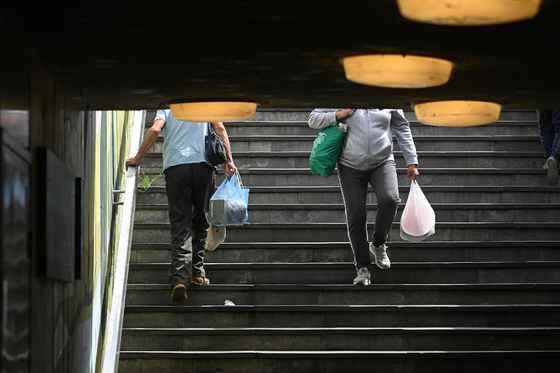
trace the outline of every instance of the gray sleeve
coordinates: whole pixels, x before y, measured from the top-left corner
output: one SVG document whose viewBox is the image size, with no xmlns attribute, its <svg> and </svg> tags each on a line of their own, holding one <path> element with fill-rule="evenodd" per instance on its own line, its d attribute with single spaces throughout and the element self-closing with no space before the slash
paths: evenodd
<svg viewBox="0 0 560 373">
<path fill-rule="evenodd" d="M 310 114 L 308 119 L 308 123 L 311 128 L 318 129 L 322 129 L 333 125 L 337 123 L 336 116 L 337 109 L 314 109 Z"/>
<path fill-rule="evenodd" d="M 393 110 L 391 118 L 391 128 L 392 128 L 401 150 L 406 161 L 407 166 L 414 164 L 418 165 L 418 158 L 409 123 L 406 119 L 402 110 Z"/>
</svg>

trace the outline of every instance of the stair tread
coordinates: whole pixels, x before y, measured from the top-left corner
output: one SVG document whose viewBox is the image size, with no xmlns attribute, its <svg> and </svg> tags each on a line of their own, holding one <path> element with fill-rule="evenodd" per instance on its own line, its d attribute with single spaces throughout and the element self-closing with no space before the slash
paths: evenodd
<svg viewBox="0 0 560 373">
<path fill-rule="evenodd" d="M 435 209 L 449 209 L 453 210 L 460 209 L 534 209 L 556 209 L 560 208 L 560 203 L 463 203 L 459 204 L 451 203 L 429 203 Z M 280 210 L 284 209 L 303 210 L 315 209 L 330 210 L 334 210 L 345 209 L 344 204 L 340 203 L 324 204 L 313 203 L 305 204 L 280 204 L 250 203 L 248 206 L 249 210 L 254 209 Z M 151 204 L 136 204 L 136 210 L 153 209 L 167 209 L 169 204 L 159 203 Z M 366 207 L 371 208 L 377 207 L 377 203 L 368 203 Z M 405 201 L 401 201 L 398 206 L 402 208 L 406 205 Z"/>
<path fill-rule="evenodd" d="M 126 312 L 186 312 L 190 311 L 203 312 L 290 312 L 294 313 L 301 312 L 386 312 L 438 312 L 442 311 L 447 312 L 523 312 L 532 311 L 555 312 L 560 310 L 560 304 L 511 304 L 489 305 L 485 304 L 477 305 L 456 305 L 451 305 L 238 305 L 234 306 L 216 305 L 141 305 L 126 305 Z"/>
<path fill-rule="evenodd" d="M 247 126 L 251 127 L 274 126 L 278 126 L 282 127 L 289 126 L 295 126 L 308 127 L 308 121 L 304 120 L 276 121 L 272 121 L 252 120 L 250 121 L 237 121 L 227 122 L 226 127 L 230 127 Z M 534 126 L 536 123 L 526 120 L 519 121 L 511 120 L 499 120 L 495 122 L 485 125 L 487 127 L 517 126 Z M 410 126 L 414 126 L 423 127 L 427 125 L 421 123 L 416 120 L 409 119 Z M 147 121 L 146 126 L 151 127 L 152 123 Z"/>
<path fill-rule="evenodd" d="M 430 191 L 445 192 L 443 191 L 462 192 L 480 192 L 484 193 L 493 192 L 499 193 L 508 192 L 550 192 L 557 193 L 560 188 L 559 186 L 528 186 L 524 185 L 502 186 L 472 186 L 438 185 L 434 186 L 430 185 L 421 185 L 424 192 Z M 340 192 L 340 188 L 338 185 L 334 186 L 327 186 L 323 185 L 313 186 L 296 186 L 250 186 L 250 193 L 268 193 L 272 192 L 279 193 L 304 192 Z M 146 193 L 165 193 L 165 186 L 151 186 Z M 408 185 L 400 185 L 399 192 L 408 191 L 411 187 Z"/>
<path fill-rule="evenodd" d="M 414 246 L 419 248 L 442 247 L 452 249 L 472 247 L 481 247 L 485 248 L 500 247 L 533 247 L 538 245 L 557 248 L 560 247 L 560 239 L 556 241 L 547 240 L 537 241 L 539 240 L 524 241 L 426 241 L 414 243 Z M 290 248 L 299 247 L 347 247 L 351 244 L 347 241 L 343 242 L 324 242 L 320 241 L 304 242 L 226 242 L 220 245 L 219 250 L 229 248 L 233 249 L 253 247 L 270 247 L 274 248 L 285 247 Z M 152 249 L 155 247 L 160 247 L 168 250 L 171 244 L 159 242 L 157 243 L 132 243 L 133 249 Z M 411 246 L 411 242 L 397 241 L 389 244 L 391 248 L 407 247 Z"/>
<path fill-rule="evenodd" d="M 515 350 L 505 351 L 501 350 L 491 351 L 431 351 L 427 350 L 417 351 L 356 351 L 352 350 L 348 351 L 339 350 L 333 351 L 299 351 L 295 350 L 281 351 L 255 350 L 237 350 L 213 351 L 120 351 L 121 357 L 126 359 L 143 358 L 162 358 L 166 357 L 175 358 L 209 359 L 221 357 L 226 358 L 282 358 L 291 359 L 295 357 L 302 358 L 317 358 L 315 359 L 346 357 L 362 358 L 367 357 L 408 357 L 416 359 L 420 358 L 461 357 L 469 358 L 478 357 L 485 357 L 497 355 L 508 357 L 517 357 L 524 358 L 532 355 L 539 356 L 560 356 L 560 350 Z"/>
<path fill-rule="evenodd" d="M 194 286 L 189 288 L 189 291 L 208 291 L 231 290 L 261 290 L 296 291 L 301 290 L 305 291 L 316 290 L 323 291 L 327 290 L 332 291 L 368 291 L 391 290 L 420 290 L 424 289 L 429 290 L 486 290 L 490 289 L 509 290 L 527 289 L 532 290 L 540 289 L 547 290 L 555 290 L 560 289 L 560 284 L 556 283 L 472 283 L 467 284 L 372 284 L 368 286 L 358 286 L 350 284 L 211 284 L 200 287 Z M 127 284 L 128 290 L 164 290 L 168 291 L 170 288 L 170 284 Z"/>
<path fill-rule="evenodd" d="M 496 228 L 541 228 L 545 229 L 560 228 L 560 222 L 469 222 L 440 222 L 436 221 L 436 227 L 445 228 Z M 287 229 L 292 228 L 346 228 L 346 223 L 332 223 L 328 222 L 322 223 L 298 223 L 300 222 L 286 223 L 282 222 L 276 223 L 260 223 L 248 222 L 243 225 L 237 226 L 228 226 L 227 229 L 262 229 L 283 228 Z M 133 227 L 140 229 L 151 229 L 149 228 L 159 229 L 169 227 L 169 223 L 135 223 Z M 393 228 L 400 226 L 400 222 L 393 222 Z M 368 221 L 368 227 L 373 227 L 375 223 Z"/>
<path fill-rule="evenodd" d="M 266 327 L 242 327 L 220 328 L 123 328 L 123 334 L 131 334 L 135 333 L 150 334 L 181 335 L 254 335 L 258 334 L 275 335 L 289 335 L 294 334 L 301 335 L 305 334 L 309 335 L 318 334 L 352 334 L 356 335 L 363 334 L 457 334 L 484 334 L 488 333 L 497 334 L 513 334 L 517 335 L 536 334 L 560 334 L 560 327 L 363 327 L 358 327 Z"/>
<path fill-rule="evenodd" d="M 450 268 L 454 269 L 461 268 L 537 268 L 552 267 L 556 268 L 560 267 L 560 261 L 523 261 L 485 262 L 399 262 L 391 261 L 391 269 L 400 268 Z M 276 268 L 295 269 L 334 269 L 339 268 L 343 269 L 354 268 L 354 264 L 349 262 L 294 262 L 256 262 L 252 263 L 204 263 L 208 268 L 219 269 L 272 269 Z M 130 269 L 168 268 L 169 263 L 130 263 Z"/>
<path fill-rule="evenodd" d="M 430 141 L 447 142 L 451 141 L 455 142 L 459 141 L 470 142 L 478 141 L 487 142 L 501 141 L 518 142 L 526 142 L 531 141 L 536 142 L 540 142 L 540 136 L 538 135 L 454 135 L 414 135 L 414 141 L 417 142 Z M 230 142 L 248 142 L 271 141 L 281 142 L 292 141 L 308 142 L 312 143 L 317 135 L 315 134 L 301 134 L 297 135 L 236 135 L 228 136 Z M 164 137 L 160 136 L 156 140 L 156 142 L 164 142 Z"/>
<path fill-rule="evenodd" d="M 438 157 L 442 156 L 449 157 L 496 157 L 519 158 L 526 158 L 530 157 L 539 158 L 543 158 L 543 152 L 537 151 L 521 151 L 513 153 L 506 151 L 479 151 L 432 151 L 418 150 L 417 153 L 419 158 L 426 157 Z M 278 157 L 282 158 L 293 157 L 309 157 L 311 152 L 310 150 L 308 151 L 284 151 L 280 152 L 272 151 L 232 151 L 234 158 L 236 157 Z M 146 154 L 144 158 L 159 158 L 163 157 L 163 152 L 152 152 Z M 396 150 L 393 154 L 401 155 L 402 151 Z"/>
<path fill-rule="evenodd" d="M 440 174 L 444 173 L 463 174 L 538 174 L 545 174 L 548 172 L 541 168 L 478 168 L 472 167 L 474 168 L 421 168 L 422 174 Z M 295 168 L 291 167 L 283 168 L 276 168 L 266 167 L 260 168 L 258 167 L 242 168 L 238 170 L 241 175 L 254 174 L 303 174 L 313 176 L 308 168 Z M 158 174 L 162 172 L 162 169 L 153 167 L 148 170 L 142 171 L 147 174 Z M 406 173 L 407 169 L 397 167 L 397 173 Z M 336 168 L 333 174 L 337 173 Z"/>
</svg>

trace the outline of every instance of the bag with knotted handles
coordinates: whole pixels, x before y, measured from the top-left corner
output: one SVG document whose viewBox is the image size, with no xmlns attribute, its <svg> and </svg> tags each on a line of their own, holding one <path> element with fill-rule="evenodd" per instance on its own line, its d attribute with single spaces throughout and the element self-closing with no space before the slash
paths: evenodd
<svg viewBox="0 0 560 373">
<path fill-rule="evenodd" d="M 400 237 L 403 239 L 408 241 L 419 242 L 424 240 L 435 233 L 435 213 L 421 189 L 416 181 L 412 181 L 408 198 L 403 212 L 401 217 L 400 228 Z"/>
</svg>

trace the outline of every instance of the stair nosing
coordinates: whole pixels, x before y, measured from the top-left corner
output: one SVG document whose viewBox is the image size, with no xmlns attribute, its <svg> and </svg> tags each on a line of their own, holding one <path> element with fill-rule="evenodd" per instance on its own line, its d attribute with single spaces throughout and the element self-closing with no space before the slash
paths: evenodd
<svg viewBox="0 0 560 373">
<path fill-rule="evenodd" d="M 512 335 L 556 335 L 560 334 L 560 327 L 233 327 L 229 328 L 122 328 L 123 335 L 143 334 L 172 336 L 174 335 L 187 336 L 202 335 L 206 336 L 229 335 L 233 336 L 244 335 L 268 335 L 272 336 L 289 335 L 346 335 L 350 334 L 355 335 L 419 335 L 427 334 L 434 335 L 469 335 L 473 334 Z"/>
<path fill-rule="evenodd" d="M 560 261 L 509 261 L 499 262 L 497 261 L 487 262 L 396 262 L 391 262 L 391 269 L 419 269 L 423 268 L 430 269 L 455 269 L 508 268 L 560 268 Z M 250 269 L 264 269 L 268 270 L 273 269 L 354 269 L 354 264 L 350 262 L 266 262 L 240 263 L 225 263 L 204 263 L 208 268 L 217 269 L 231 269 L 235 270 Z M 132 270 L 162 268 L 167 269 L 170 263 L 132 263 L 129 265 Z"/>
<path fill-rule="evenodd" d="M 555 210 L 560 209 L 560 203 L 508 203 L 499 202 L 495 203 L 461 203 L 459 206 L 455 203 L 430 203 L 431 207 L 435 210 L 514 210 L 522 209 L 526 210 L 539 209 L 551 209 Z M 284 204 L 275 204 L 251 203 L 247 206 L 249 210 L 345 210 L 344 203 L 320 204 L 315 204 L 311 203 L 307 204 L 300 203 Z M 136 210 L 149 210 L 168 209 L 168 204 L 163 203 L 155 204 L 136 204 Z M 366 205 L 368 209 L 377 209 L 377 203 L 369 203 Z M 399 210 L 405 206 L 405 201 L 399 202 Z"/>
<path fill-rule="evenodd" d="M 477 305 L 238 305 L 234 306 L 216 305 L 126 305 L 125 312 L 139 313 L 152 312 L 197 312 L 287 312 L 291 313 L 304 312 L 389 312 L 409 313 L 416 312 L 420 313 L 427 312 L 497 312 L 527 312 L 532 311 L 545 312 L 560 311 L 560 304 L 513 304 L 495 305 L 479 304 Z"/>
<path fill-rule="evenodd" d="M 134 359 L 138 358 L 147 359 L 176 358 L 189 359 L 230 359 L 234 358 L 245 359 L 288 359 L 299 358 L 303 359 L 352 358 L 400 358 L 419 359 L 450 358 L 466 358 L 471 359 L 477 357 L 486 358 L 495 357 L 522 358 L 524 359 L 531 356 L 540 357 L 555 357 L 560 356 L 560 350 L 502 350 L 494 351 L 490 350 L 476 351 L 435 351 L 423 350 L 413 351 L 409 350 L 405 351 L 357 351 L 353 350 L 343 351 L 300 351 L 296 350 L 284 351 L 252 350 L 230 350 L 222 351 L 218 350 L 206 351 L 201 350 L 197 351 L 121 351 L 120 354 L 123 359 Z"/>
<path fill-rule="evenodd" d="M 436 222 L 436 228 L 445 229 L 459 228 L 468 229 L 502 229 L 506 228 L 533 229 L 537 228 L 546 229 L 560 229 L 560 222 Z M 322 223 L 260 223 L 248 222 L 243 225 L 237 226 L 228 226 L 227 229 L 322 229 L 327 228 L 331 229 L 335 228 L 342 229 L 347 229 L 346 223 L 332 223 L 328 222 Z M 169 223 L 134 223 L 134 229 L 162 229 L 171 227 Z M 397 221 L 393 223 L 393 229 L 397 229 L 401 223 Z M 375 224 L 374 222 L 367 222 L 368 228 L 373 228 Z"/>
<path fill-rule="evenodd" d="M 560 240 L 548 240 L 536 241 L 531 241 L 426 241 L 416 243 L 412 246 L 421 248 L 432 247 L 455 249 L 458 247 L 477 247 L 486 248 L 533 247 L 537 246 L 550 247 L 560 249 Z M 349 248 L 350 243 L 346 241 L 342 242 L 325 242 L 321 241 L 303 242 L 226 242 L 220 245 L 220 250 L 225 249 L 249 248 L 254 246 L 259 248 L 266 247 L 276 247 L 287 246 L 291 248 L 295 246 L 299 248 L 304 247 L 318 248 L 333 247 L 339 248 L 340 247 Z M 131 247 L 135 250 L 150 249 L 154 247 L 160 247 L 168 250 L 170 247 L 170 243 L 133 243 Z M 411 247 L 410 242 L 399 241 L 390 243 L 390 248 L 404 248 Z"/>
<path fill-rule="evenodd" d="M 246 291 L 333 291 L 380 291 L 384 290 L 397 291 L 416 291 L 427 290 L 432 291 L 443 290 L 447 291 L 454 290 L 473 290 L 477 291 L 492 290 L 508 291 L 523 290 L 560 290 L 560 284 L 556 283 L 470 283 L 466 284 L 372 284 L 368 286 L 358 286 L 350 284 L 212 284 L 201 287 L 190 287 L 188 291 L 231 291 L 235 290 Z M 128 291 L 137 291 L 141 290 L 156 291 L 169 291 L 171 285 L 167 284 L 127 284 Z"/>
</svg>

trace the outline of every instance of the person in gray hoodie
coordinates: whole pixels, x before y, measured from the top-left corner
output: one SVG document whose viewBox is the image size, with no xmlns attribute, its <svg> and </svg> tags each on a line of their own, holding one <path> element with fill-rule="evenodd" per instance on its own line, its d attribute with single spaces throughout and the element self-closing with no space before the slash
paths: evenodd
<svg viewBox="0 0 560 373">
<path fill-rule="evenodd" d="M 415 181 L 419 174 L 417 169 L 418 159 L 409 124 L 401 110 L 380 109 L 315 109 L 310 113 L 308 121 L 310 128 L 322 129 L 345 121 L 348 127 L 347 132 L 338 161 L 338 176 L 345 208 L 348 234 L 354 255 L 354 264 L 358 275 L 352 282 L 356 285 L 369 285 L 372 267 L 371 259 L 368 250 L 372 252 L 377 266 L 382 269 L 390 269 L 390 260 L 387 254 L 387 240 L 400 202 L 396 169 L 393 151 L 393 131 L 407 164 L 407 178 Z M 377 198 L 377 211 L 374 230 L 370 243 L 367 228 L 367 198 L 368 182 L 372 187 Z"/>
</svg>

